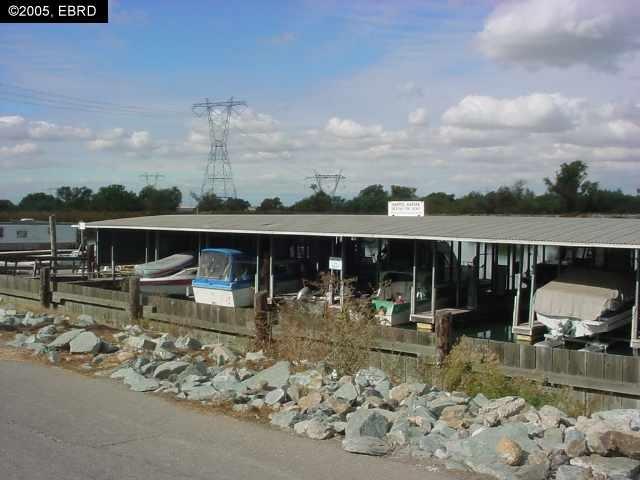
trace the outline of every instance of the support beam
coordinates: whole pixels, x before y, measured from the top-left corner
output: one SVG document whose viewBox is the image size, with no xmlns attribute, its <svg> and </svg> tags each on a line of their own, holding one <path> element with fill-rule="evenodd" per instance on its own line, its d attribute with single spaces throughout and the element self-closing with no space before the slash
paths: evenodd
<svg viewBox="0 0 640 480">
<path fill-rule="evenodd" d="M 437 292 L 436 286 L 437 264 L 437 245 L 436 241 L 432 241 L 431 244 L 432 269 L 431 270 L 431 311 L 432 321 L 435 322 L 436 318 Z"/>
<path fill-rule="evenodd" d="M 97 275 L 98 279 L 100 276 L 100 251 L 101 253 L 99 239 L 100 235 L 100 231 L 98 228 L 96 231 L 96 237 L 95 258 L 95 271 Z"/>
<path fill-rule="evenodd" d="M 149 230 L 145 231 L 145 263 L 148 263 L 149 261 L 149 248 L 150 244 L 149 237 Z"/>
<path fill-rule="evenodd" d="M 345 263 L 346 250 L 345 239 L 344 237 L 341 237 L 341 257 L 342 263 L 340 273 L 340 303 L 341 309 L 344 305 L 344 301 L 345 287 L 344 283 Z"/>
<path fill-rule="evenodd" d="M 49 231 L 51 254 L 51 276 L 54 282 L 56 281 L 57 273 L 57 243 L 56 220 L 56 216 L 52 214 L 49 218 Z"/>
<path fill-rule="evenodd" d="M 115 280 L 115 248 L 113 242 L 113 238 L 111 238 L 111 247 L 110 252 L 111 260 L 110 258 L 111 268 L 111 276 L 112 280 Z"/>
<path fill-rule="evenodd" d="M 462 262 L 461 258 L 462 252 L 462 242 L 458 241 L 457 244 L 457 261 L 456 265 L 457 269 L 456 282 L 456 307 L 459 307 L 461 303 L 462 273 Z M 485 269 L 485 279 L 486 277 L 486 267 Z M 486 243 L 485 245 L 485 251 L 486 249 Z"/>
<path fill-rule="evenodd" d="M 449 284 L 452 282 L 453 278 L 453 267 L 454 249 L 454 245 L 452 240 L 449 245 L 449 251 L 448 280 Z"/>
<path fill-rule="evenodd" d="M 410 302 L 410 314 L 413 315 L 415 314 L 416 290 L 416 276 L 417 270 L 416 272 L 417 266 L 416 268 L 417 260 L 417 240 L 413 239 L 413 254 L 412 277 L 411 297 Z"/>
<path fill-rule="evenodd" d="M 377 239 L 377 250 L 378 254 L 377 258 L 376 267 L 377 285 L 379 290 L 381 287 L 381 261 L 382 243 L 382 239 Z"/>
<path fill-rule="evenodd" d="M 270 235 L 269 240 L 269 300 L 273 299 L 274 295 L 274 284 L 273 263 L 273 257 L 274 247 L 273 243 L 274 241 L 274 237 Z"/>
<path fill-rule="evenodd" d="M 640 250 L 636 249 L 634 252 L 635 285 L 635 294 L 634 305 L 632 313 L 631 338 L 631 346 L 634 350 L 634 355 L 639 347 L 640 349 L 640 342 L 638 339 L 638 328 L 640 296 Z"/>
<path fill-rule="evenodd" d="M 155 261 L 159 260 L 160 240 L 160 232 L 156 231 L 154 235 L 155 239 L 154 254 L 154 259 Z"/>
<path fill-rule="evenodd" d="M 531 257 L 530 266 L 530 292 L 529 305 L 528 326 L 531 332 L 533 332 L 533 328 L 535 317 L 534 305 L 536 285 L 536 270 L 537 254 L 538 248 L 535 244 L 532 249 L 530 249 L 532 253 Z"/>
<path fill-rule="evenodd" d="M 479 266 L 480 258 L 480 244 L 476 242 L 475 257 L 476 259 L 473 266 L 473 300 L 472 305 L 473 309 L 477 309 L 479 302 L 479 287 L 480 265 Z M 492 275 L 493 277 L 493 270 Z"/>
<path fill-rule="evenodd" d="M 254 279 L 254 292 L 260 292 L 260 274 L 261 252 L 261 239 L 259 234 L 256 239 L 256 267 Z"/>
<path fill-rule="evenodd" d="M 514 298 L 513 311 L 512 326 L 517 327 L 519 323 L 519 318 L 521 295 L 522 265 L 522 261 L 520 261 L 517 268 L 517 273 L 515 273 L 515 294 Z M 522 246 L 515 246 L 516 252 L 514 252 L 514 255 L 518 254 L 517 250 L 519 250 L 520 258 L 522 257 Z"/>
<path fill-rule="evenodd" d="M 484 261 L 483 262 L 483 280 L 487 280 L 487 262 L 488 248 L 488 244 L 484 242 L 483 247 L 483 253 L 484 251 L 483 257 Z"/>
</svg>

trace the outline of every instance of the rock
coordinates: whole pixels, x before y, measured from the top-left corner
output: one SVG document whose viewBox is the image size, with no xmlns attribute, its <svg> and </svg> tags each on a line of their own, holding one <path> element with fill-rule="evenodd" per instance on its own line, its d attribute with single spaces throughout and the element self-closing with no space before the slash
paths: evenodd
<svg viewBox="0 0 640 480">
<path fill-rule="evenodd" d="M 324 440 L 330 438 L 334 436 L 334 431 L 332 427 L 328 424 L 318 419 L 311 419 L 306 427 L 306 434 L 309 438 L 317 440 Z"/>
<path fill-rule="evenodd" d="M 307 390 L 316 390 L 321 388 L 323 384 L 323 380 L 322 375 L 318 370 L 309 370 L 302 372 L 293 374 L 289 378 L 289 384 L 298 386 Z"/>
<path fill-rule="evenodd" d="M 294 410 L 289 410 L 285 411 L 281 411 L 272 415 L 270 423 L 274 426 L 283 429 L 289 429 L 295 424 L 303 420 L 303 418 L 298 411 Z"/>
<path fill-rule="evenodd" d="M 201 342 L 194 338 L 189 336 L 180 336 L 175 342 L 175 348 L 182 350 L 199 350 L 202 346 Z"/>
<path fill-rule="evenodd" d="M 477 394 L 477 395 L 473 397 L 472 402 L 477 406 L 480 408 L 486 407 L 490 402 L 490 401 L 484 394 L 480 393 Z"/>
<path fill-rule="evenodd" d="M 187 394 L 189 399 L 199 401 L 212 399 L 211 398 L 219 392 L 211 385 L 199 385 L 201 386 L 196 386 L 190 389 Z"/>
<path fill-rule="evenodd" d="M 366 409 L 362 408 L 357 410 L 348 417 L 347 424 L 345 431 L 346 438 L 365 437 L 374 437 L 379 439 L 383 439 L 389 430 L 391 425 L 385 414 L 377 409 Z"/>
<path fill-rule="evenodd" d="M 125 342 L 125 346 L 130 349 L 138 351 L 143 350 L 153 350 L 156 348 L 156 344 L 151 338 L 144 335 L 138 336 L 131 336 L 127 338 Z"/>
<path fill-rule="evenodd" d="M 132 367 L 128 366 L 124 367 L 122 367 L 112 372 L 110 376 L 111 379 L 122 379 L 126 378 L 130 375 L 137 373 Z"/>
<path fill-rule="evenodd" d="M 568 465 L 562 465 L 557 469 L 556 474 L 556 480 L 590 480 L 593 478 L 589 470 L 580 467 Z"/>
<path fill-rule="evenodd" d="M 635 458 L 640 458 L 640 432 L 631 430 L 631 418 L 618 412 L 612 414 L 603 412 L 599 412 L 593 415 L 591 419 L 580 417 L 575 428 L 585 434 L 588 448 L 591 452 L 606 456 L 617 455 L 629 456 Z"/>
<path fill-rule="evenodd" d="M 562 450 L 564 447 L 563 431 L 559 428 L 555 427 L 551 427 L 546 429 L 543 433 L 543 437 L 538 441 L 539 445 L 545 450 L 550 452 L 556 450 Z"/>
<path fill-rule="evenodd" d="M 247 352 L 245 356 L 245 360 L 247 361 L 254 362 L 260 362 L 266 360 L 266 356 L 264 354 L 262 350 L 255 352 Z"/>
<path fill-rule="evenodd" d="M 417 383 L 403 383 L 392 388 L 389 392 L 389 398 L 396 401 L 400 403 L 412 394 L 420 395 L 424 393 L 426 386 L 425 384 Z"/>
<path fill-rule="evenodd" d="M 161 364 L 155 369 L 153 373 L 153 377 L 157 379 L 165 379 L 174 374 L 178 374 L 187 368 L 190 364 L 184 361 L 169 361 Z"/>
<path fill-rule="evenodd" d="M 391 450 L 391 446 L 389 445 L 382 439 L 374 437 L 361 436 L 346 438 L 342 441 L 342 446 L 344 450 L 353 453 L 377 456 L 381 456 L 387 454 Z"/>
<path fill-rule="evenodd" d="M 611 410 L 597 412 L 592 415 L 592 419 L 600 420 L 607 424 L 610 430 L 614 430 L 627 432 L 640 431 L 640 410 L 636 409 L 615 409 Z"/>
<path fill-rule="evenodd" d="M 634 432 L 608 431 L 601 435 L 600 443 L 605 446 L 608 453 L 612 453 L 631 458 L 640 459 L 640 433 Z"/>
<path fill-rule="evenodd" d="M 236 374 L 235 369 L 229 368 L 218 374 L 212 379 L 212 384 L 217 390 L 222 391 L 231 390 L 236 389 L 239 384 L 240 383 Z"/>
<path fill-rule="evenodd" d="M 24 327 L 31 328 L 38 328 L 52 322 L 52 319 L 45 315 L 41 316 L 35 316 L 27 314 L 21 322 Z"/>
<path fill-rule="evenodd" d="M 95 354 L 99 352 L 101 348 L 102 340 L 96 335 L 93 332 L 85 331 L 74 337 L 69 343 L 71 353 L 88 353 Z"/>
<path fill-rule="evenodd" d="M 9 330 L 14 330 L 16 326 L 20 323 L 19 319 L 16 318 L 12 316 L 0 316 L 0 329 Z"/>
<path fill-rule="evenodd" d="M 251 407 L 247 404 L 234 404 L 232 408 L 232 411 L 237 414 L 241 415 L 245 415 L 249 413 L 251 409 Z"/>
<path fill-rule="evenodd" d="M 147 378 L 140 374 L 132 370 L 123 379 L 125 384 L 129 385 L 132 391 L 141 392 L 152 391 L 157 389 L 160 387 L 160 383 L 156 380 Z"/>
<path fill-rule="evenodd" d="M 283 388 L 287 385 L 290 372 L 290 365 L 288 361 L 279 361 L 276 364 L 237 384 L 236 389 L 241 390 L 245 388 L 253 389 L 262 382 L 266 382 L 266 386 L 273 388 Z"/>
<path fill-rule="evenodd" d="M 296 435 L 305 435 L 306 433 L 307 428 L 310 422 L 310 420 L 302 420 L 293 425 L 293 430 Z"/>
<path fill-rule="evenodd" d="M 521 412 L 526 406 L 526 402 L 521 397 L 503 397 L 492 401 L 487 405 L 481 409 L 480 413 L 483 417 L 485 426 L 495 426 L 499 424 L 504 420 L 509 418 Z"/>
<path fill-rule="evenodd" d="M 563 421 L 569 417 L 563 412 L 557 408 L 549 405 L 545 405 L 540 409 L 538 413 L 540 417 L 543 427 L 546 428 L 558 427 L 561 423 L 565 424 L 567 422 Z"/>
<path fill-rule="evenodd" d="M 82 329 L 73 329 L 69 331 L 64 333 L 63 333 L 55 338 L 48 346 L 50 348 L 67 348 L 72 340 L 86 330 Z"/>
<path fill-rule="evenodd" d="M 356 384 L 363 388 L 370 386 L 374 387 L 382 382 L 388 381 L 388 377 L 385 372 L 380 369 L 372 367 L 362 369 L 357 372 L 354 379 Z"/>
<path fill-rule="evenodd" d="M 19 333 L 14 336 L 14 340 L 7 342 L 7 345 L 17 348 L 22 348 L 26 345 L 26 341 L 28 337 L 23 334 Z"/>
<path fill-rule="evenodd" d="M 461 397 L 455 397 L 451 395 L 447 394 L 441 394 L 435 399 L 428 403 L 428 407 L 431 412 L 436 416 L 440 416 L 443 410 L 448 407 L 453 406 L 459 405 L 468 403 L 466 399 Z"/>
<path fill-rule="evenodd" d="M 590 455 L 571 459 L 569 464 L 591 470 L 592 474 L 599 475 L 605 479 L 633 479 L 640 470 L 640 461 L 628 458 L 620 457 L 603 457 L 599 455 Z"/>
<path fill-rule="evenodd" d="M 351 409 L 351 404 L 342 399 L 338 399 L 333 397 L 328 397 L 326 403 L 336 414 L 341 415 L 347 412 Z"/>
<path fill-rule="evenodd" d="M 209 359 L 210 358 L 216 362 L 216 365 L 220 366 L 235 362 L 237 357 L 230 349 L 222 345 L 216 345 L 212 350 L 209 355 Z"/>
<path fill-rule="evenodd" d="M 333 397 L 337 399 L 345 400 L 347 402 L 351 403 L 355 401 L 358 397 L 358 393 L 355 387 L 352 383 L 344 383 L 333 393 Z"/>
<path fill-rule="evenodd" d="M 135 353 L 128 351 L 121 351 L 117 353 L 116 357 L 118 361 L 118 362 L 123 363 L 132 360 L 136 357 Z"/>
<path fill-rule="evenodd" d="M 521 466 L 524 460 L 524 452 L 518 443 L 506 437 L 502 437 L 495 448 L 500 460 L 507 465 L 514 466 Z"/>
<path fill-rule="evenodd" d="M 286 393 L 282 388 L 278 388 L 271 391 L 265 396 L 264 403 L 270 406 L 277 404 L 283 403 L 286 399 Z"/>
<path fill-rule="evenodd" d="M 243 381 L 253 376 L 256 372 L 250 369 L 244 367 L 239 369 L 238 368 L 237 374 L 239 381 Z"/>
<path fill-rule="evenodd" d="M 101 353 L 108 354 L 114 353 L 118 351 L 119 349 L 117 346 L 103 340 L 102 339 L 100 350 Z"/>
<path fill-rule="evenodd" d="M 457 429 L 468 426 L 470 422 L 466 415 L 468 409 L 466 405 L 453 405 L 444 408 L 441 413 L 439 420 L 445 422 L 450 428 Z"/>
<path fill-rule="evenodd" d="M 305 396 L 300 398 L 297 402 L 301 412 L 304 413 L 310 410 L 317 408 L 322 402 L 322 395 L 317 391 L 313 391 Z"/>
<path fill-rule="evenodd" d="M 54 350 L 50 350 L 47 354 L 47 361 L 52 364 L 58 364 L 60 360 L 60 354 L 58 351 Z"/>
<path fill-rule="evenodd" d="M 153 352 L 153 356 L 157 359 L 163 361 L 169 361 L 174 360 L 177 356 L 176 354 L 169 350 L 167 350 L 163 348 L 156 348 Z"/>
<path fill-rule="evenodd" d="M 75 326 L 82 327 L 82 328 L 91 327 L 96 325 L 96 322 L 92 316 L 86 314 L 82 314 L 80 315 L 79 315 L 74 323 Z"/>
<path fill-rule="evenodd" d="M 43 343 L 50 343 L 56 338 L 57 334 L 57 328 L 53 325 L 48 325 L 39 329 L 36 335 L 37 340 Z"/>
</svg>

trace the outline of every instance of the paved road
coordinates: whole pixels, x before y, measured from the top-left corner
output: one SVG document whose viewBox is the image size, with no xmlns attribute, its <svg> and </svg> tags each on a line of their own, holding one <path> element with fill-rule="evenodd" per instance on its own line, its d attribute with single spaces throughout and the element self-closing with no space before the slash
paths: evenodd
<svg viewBox="0 0 640 480">
<path fill-rule="evenodd" d="M 88 378 L 72 372 L 30 363 L 0 360 L 0 478 L 28 480 L 177 479 L 261 479 L 321 479 L 414 480 L 452 480 L 466 477 L 430 472 L 425 467 L 395 460 L 352 455 L 342 451 L 337 441 L 314 441 L 219 414 L 205 414 L 178 406 L 162 398 L 130 392 L 123 385 L 104 379 Z"/>
</svg>

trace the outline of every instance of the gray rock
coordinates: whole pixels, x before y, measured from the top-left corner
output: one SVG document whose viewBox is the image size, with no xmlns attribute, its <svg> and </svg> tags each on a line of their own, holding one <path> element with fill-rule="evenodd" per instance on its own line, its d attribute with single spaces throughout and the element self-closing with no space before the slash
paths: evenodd
<svg viewBox="0 0 640 480">
<path fill-rule="evenodd" d="M 77 317 L 77 318 L 73 325 L 75 325 L 82 328 L 95 326 L 96 322 L 92 316 L 86 314 L 82 314 Z"/>
<path fill-rule="evenodd" d="M 211 398 L 219 392 L 212 386 L 210 385 L 199 385 L 201 386 L 196 386 L 188 391 L 188 398 L 191 400 L 195 400 L 199 401 L 212 399 Z"/>
<path fill-rule="evenodd" d="M 431 433 L 422 437 L 418 441 L 417 448 L 422 451 L 429 454 L 433 454 L 437 450 L 442 448 L 446 444 L 447 439 L 441 435 L 436 433 Z"/>
<path fill-rule="evenodd" d="M 362 454 L 376 456 L 380 456 L 385 455 L 390 452 L 392 447 L 382 439 L 375 437 L 359 436 L 357 437 L 353 437 L 345 438 L 342 442 L 342 446 L 345 451 L 352 453 Z"/>
<path fill-rule="evenodd" d="M 356 384 L 363 388 L 370 386 L 374 387 L 382 382 L 389 381 L 388 377 L 385 372 L 380 369 L 372 367 L 359 370 L 356 374 L 354 380 Z"/>
<path fill-rule="evenodd" d="M 115 370 L 110 376 L 110 378 L 115 379 L 124 379 L 131 375 L 133 375 L 137 373 L 132 367 L 128 366 L 126 366 Z"/>
<path fill-rule="evenodd" d="M 26 341 L 28 337 L 23 334 L 19 333 L 15 335 L 13 340 L 6 343 L 9 347 L 10 346 L 17 348 L 22 348 L 26 345 Z"/>
<path fill-rule="evenodd" d="M 481 409 L 480 413 L 484 420 L 484 424 L 488 426 L 494 426 L 499 425 L 503 421 L 523 411 L 526 407 L 526 402 L 521 397 L 512 397 L 503 397 L 492 401 L 487 405 Z"/>
<path fill-rule="evenodd" d="M 32 342 L 34 343 L 29 343 L 25 344 L 25 347 L 30 350 L 32 350 L 34 355 L 39 355 L 43 354 L 48 350 L 46 346 L 43 344 L 39 342 Z"/>
<path fill-rule="evenodd" d="M 586 455 L 587 453 L 586 437 L 585 437 L 584 433 L 577 430 L 573 427 L 572 427 L 565 430 L 564 447 L 566 454 L 570 457 L 580 457 Z"/>
<path fill-rule="evenodd" d="M 68 347 L 71 341 L 86 330 L 82 329 L 73 329 L 69 331 L 64 333 L 63 333 L 57 337 L 49 344 L 49 348 L 60 348 L 60 349 Z"/>
<path fill-rule="evenodd" d="M 537 443 L 545 450 L 550 452 L 556 450 L 560 450 L 564 448 L 564 443 L 563 434 L 562 430 L 556 427 L 550 427 L 544 430 L 543 437 Z"/>
<path fill-rule="evenodd" d="M 271 388 L 283 388 L 287 385 L 290 373 L 290 365 L 288 361 L 279 361 L 271 367 L 266 369 L 247 379 L 237 384 L 236 389 L 241 390 L 245 388 L 253 389 L 262 382 L 266 382 L 266 385 Z"/>
<path fill-rule="evenodd" d="M 245 367 L 238 369 L 237 374 L 239 381 L 243 381 L 253 376 L 256 372 L 253 370 L 252 370 Z"/>
<path fill-rule="evenodd" d="M 153 377 L 157 379 L 165 379 L 172 375 L 176 375 L 180 373 L 186 369 L 190 364 L 184 361 L 171 361 L 162 363 L 155 369 L 153 373 Z"/>
<path fill-rule="evenodd" d="M 277 404 L 283 403 L 286 399 L 286 393 L 282 388 L 278 388 L 271 391 L 266 395 L 264 400 L 265 404 L 271 406 Z"/>
<path fill-rule="evenodd" d="M 590 480 L 593 478 L 589 470 L 584 468 L 579 467 L 570 465 L 562 465 L 557 469 L 556 474 L 556 480 Z"/>
<path fill-rule="evenodd" d="M 36 335 L 37 340 L 43 343 L 50 343 L 56 338 L 57 334 L 57 328 L 53 325 L 48 325 L 39 329 Z"/>
<path fill-rule="evenodd" d="M 358 393 L 355 387 L 352 383 L 345 383 L 339 387 L 333 394 L 335 398 L 343 400 L 350 403 L 354 402 L 358 398 Z"/>
<path fill-rule="evenodd" d="M 348 417 L 347 424 L 345 431 L 346 438 L 350 438 L 362 436 L 383 439 L 389 430 L 391 425 L 385 414 L 381 410 L 375 409 L 366 409 L 362 408 L 357 410 Z"/>
<path fill-rule="evenodd" d="M 138 336 L 131 336 L 126 339 L 125 343 L 126 347 L 132 350 L 154 350 L 156 347 L 156 343 L 149 337 L 145 335 L 140 335 Z"/>
<path fill-rule="evenodd" d="M 237 359 L 237 357 L 230 349 L 223 345 L 217 345 L 210 351 L 209 357 L 215 361 L 218 366 L 220 366 L 235 362 Z"/>
<path fill-rule="evenodd" d="M 217 390 L 222 391 L 231 390 L 236 389 L 240 382 L 239 382 L 234 368 L 225 369 L 225 370 L 217 375 L 212 379 L 212 384 Z"/>
<path fill-rule="evenodd" d="M 60 360 L 60 353 L 55 350 L 51 350 L 47 352 L 47 361 L 52 364 L 58 364 Z"/>
<path fill-rule="evenodd" d="M 160 387 L 160 383 L 156 380 L 147 378 L 137 372 L 133 371 L 133 373 L 130 373 L 123 378 L 125 384 L 129 385 L 130 390 L 138 392 L 154 391 Z"/>
<path fill-rule="evenodd" d="M 163 348 L 157 348 L 153 351 L 153 355 L 156 359 L 164 361 L 169 361 L 174 360 L 177 356 L 176 354 L 169 350 L 167 350 Z"/>
<path fill-rule="evenodd" d="M 254 362 L 259 362 L 265 360 L 266 360 L 266 356 L 264 354 L 262 350 L 255 352 L 247 352 L 245 356 L 245 360 L 247 361 Z"/>
<path fill-rule="evenodd" d="M 309 390 L 318 389 L 322 387 L 323 381 L 322 374 L 317 370 L 308 370 L 306 371 L 292 374 L 289 378 L 289 384 L 294 385 Z"/>
<path fill-rule="evenodd" d="M 303 420 L 303 418 L 298 411 L 294 410 L 289 410 L 285 411 L 281 411 L 272 415 L 270 423 L 274 426 L 283 429 L 290 429 L 294 425 L 299 422 Z"/>
<path fill-rule="evenodd" d="M 20 320 L 13 316 L 0 316 L 0 329 L 9 330 L 14 330 L 16 326 L 20 324 Z"/>
<path fill-rule="evenodd" d="M 477 407 L 482 408 L 486 406 L 490 403 L 490 401 L 484 394 L 480 393 L 477 394 L 477 395 L 473 397 L 472 401 Z"/>
<path fill-rule="evenodd" d="M 317 440 L 324 440 L 330 438 L 334 436 L 334 431 L 332 427 L 328 424 L 318 419 L 310 419 L 306 428 L 306 432 L 307 437 Z"/>
<path fill-rule="evenodd" d="M 592 455 L 590 456 L 578 457 L 570 460 L 571 465 L 580 467 L 591 470 L 593 474 L 600 475 L 606 479 L 614 479 L 618 480 L 629 479 L 634 479 L 636 475 L 640 470 L 640 461 L 623 457 L 603 457 L 599 455 Z"/>
<path fill-rule="evenodd" d="M 21 321 L 22 325 L 28 328 L 38 328 L 43 326 L 52 322 L 52 319 L 45 315 L 37 316 L 28 315 Z"/>
<path fill-rule="evenodd" d="M 100 351 L 102 342 L 100 338 L 92 332 L 86 331 L 74 337 L 69 343 L 71 353 L 88 353 L 95 354 Z"/>
<path fill-rule="evenodd" d="M 175 348 L 183 350 L 196 350 L 200 349 L 202 345 L 201 342 L 194 338 L 189 336 L 180 336 L 175 342 Z"/>
<path fill-rule="evenodd" d="M 545 405 L 540 409 L 538 413 L 540 417 L 542 424 L 544 428 L 558 427 L 561 423 L 566 425 L 567 414 L 563 412 L 557 408 L 549 405 Z"/>
</svg>

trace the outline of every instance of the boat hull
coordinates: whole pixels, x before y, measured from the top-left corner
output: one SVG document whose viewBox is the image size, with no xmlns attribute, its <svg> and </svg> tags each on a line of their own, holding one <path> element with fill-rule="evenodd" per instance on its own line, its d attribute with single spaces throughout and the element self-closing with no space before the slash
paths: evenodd
<svg viewBox="0 0 640 480">
<path fill-rule="evenodd" d="M 588 337 L 608 332 L 616 329 L 628 324 L 631 320 L 631 309 L 627 309 L 612 314 L 606 317 L 601 317 L 596 320 L 581 320 L 564 317 L 557 317 L 545 315 L 536 311 L 536 317 L 538 321 L 548 328 L 552 335 L 556 335 L 575 338 Z"/>
<path fill-rule="evenodd" d="M 229 307 L 248 307 L 253 305 L 254 287 L 246 287 L 233 289 L 223 288 L 207 287 L 192 285 L 195 302 L 197 303 Z"/>
</svg>

